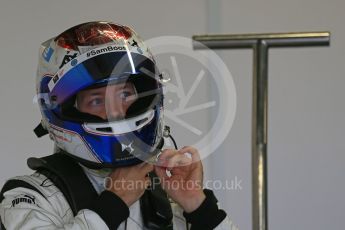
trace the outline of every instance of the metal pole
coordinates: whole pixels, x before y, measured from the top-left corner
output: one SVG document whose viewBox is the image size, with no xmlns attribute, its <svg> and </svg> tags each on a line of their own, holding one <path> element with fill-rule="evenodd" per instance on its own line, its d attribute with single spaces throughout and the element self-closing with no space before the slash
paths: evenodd
<svg viewBox="0 0 345 230">
<path fill-rule="evenodd" d="M 213 49 L 222 49 L 245 48 L 254 48 L 258 41 L 259 40 L 265 41 L 268 47 L 287 47 L 291 46 L 295 47 L 300 46 L 325 46 L 329 45 L 330 33 L 328 32 L 300 32 L 298 33 L 273 33 L 269 34 L 265 33 L 261 34 L 245 34 L 223 35 L 196 35 L 191 38 L 197 42 L 193 44 L 195 49 L 204 49 L 206 45 L 206 47 Z"/>
<path fill-rule="evenodd" d="M 310 46 L 328 46 L 330 42 L 330 32 L 314 32 L 304 33 L 289 33 L 257 34 L 218 35 L 203 35 L 193 36 L 193 40 L 198 41 L 193 44 L 195 49 L 203 49 L 206 47 L 214 49 L 253 48 L 253 84 L 252 139 L 252 208 L 253 230 L 268 230 L 267 173 L 267 130 L 268 100 L 268 59 L 270 47 L 287 47 Z"/>
<path fill-rule="evenodd" d="M 252 198 L 253 210 L 257 210 L 253 214 L 253 224 L 254 229 L 268 229 L 267 192 L 267 119 L 268 97 L 268 45 L 263 41 L 259 40 L 254 47 L 253 70 L 253 90 L 252 121 L 252 184 L 253 182 Z"/>
</svg>

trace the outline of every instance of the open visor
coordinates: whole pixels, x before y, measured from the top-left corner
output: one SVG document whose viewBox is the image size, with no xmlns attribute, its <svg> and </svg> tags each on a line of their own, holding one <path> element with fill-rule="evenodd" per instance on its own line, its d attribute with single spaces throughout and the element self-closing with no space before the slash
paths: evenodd
<svg viewBox="0 0 345 230">
<path fill-rule="evenodd" d="M 113 85 L 121 85 L 126 88 L 129 84 L 133 89 L 132 98 L 133 102 L 128 108 L 124 118 L 128 118 L 136 116 L 145 112 L 152 108 L 160 102 L 161 98 L 161 87 L 155 64 L 148 58 L 138 53 L 122 51 L 103 53 L 96 49 L 79 56 L 68 63 L 53 77 L 49 83 L 49 87 L 50 91 L 49 95 L 51 103 L 57 105 L 54 111 L 57 115 L 63 116 L 65 119 L 83 122 L 88 122 L 109 121 L 117 119 L 116 117 L 107 117 L 107 119 L 100 119 L 89 114 L 81 113 L 76 106 L 76 96 L 79 92 L 91 89 L 105 87 L 109 91 Z M 108 47 L 103 50 L 111 49 Z"/>
<path fill-rule="evenodd" d="M 156 67 L 154 63 L 149 59 L 141 54 L 128 51 L 123 47 L 109 46 L 101 49 L 92 50 L 83 54 L 72 60 L 59 70 L 55 76 L 51 80 L 48 85 L 50 91 L 49 95 L 52 102 L 59 104 L 63 103 L 65 100 L 74 95 L 79 91 L 83 89 L 99 82 L 107 82 L 107 79 L 112 79 L 112 81 L 121 80 L 121 78 L 126 77 L 131 74 L 137 74 L 141 73 L 149 76 L 155 79 L 157 74 Z M 122 48 L 126 51 L 108 52 L 106 50 L 113 50 L 116 48 L 120 49 Z"/>
</svg>

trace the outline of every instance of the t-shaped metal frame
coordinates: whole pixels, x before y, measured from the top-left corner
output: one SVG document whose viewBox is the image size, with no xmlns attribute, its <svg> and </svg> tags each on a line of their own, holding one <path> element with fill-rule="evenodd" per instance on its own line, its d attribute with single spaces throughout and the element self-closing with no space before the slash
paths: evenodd
<svg viewBox="0 0 345 230">
<path fill-rule="evenodd" d="M 284 33 L 262 34 L 248 34 L 226 35 L 199 35 L 193 36 L 193 40 L 198 41 L 193 44 L 195 49 L 204 49 L 205 46 L 212 49 L 228 49 L 249 48 L 253 49 L 253 95 L 252 128 L 252 210 L 253 230 L 268 230 L 267 187 L 267 125 L 268 103 L 268 51 L 270 47 L 294 47 L 317 46 L 328 46 L 330 43 L 330 32 L 304 32 L 302 33 Z"/>
</svg>

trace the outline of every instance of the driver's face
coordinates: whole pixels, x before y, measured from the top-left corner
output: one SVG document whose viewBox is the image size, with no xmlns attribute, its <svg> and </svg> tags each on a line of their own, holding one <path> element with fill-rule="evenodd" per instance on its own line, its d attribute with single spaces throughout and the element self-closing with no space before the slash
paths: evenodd
<svg viewBox="0 0 345 230">
<path fill-rule="evenodd" d="M 87 113 L 98 116 L 104 119 L 119 119 L 124 118 L 129 107 L 137 98 L 136 92 L 134 86 L 130 83 L 119 83 L 98 88 L 83 90 L 77 94 L 77 108 L 82 112 Z"/>
</svg>

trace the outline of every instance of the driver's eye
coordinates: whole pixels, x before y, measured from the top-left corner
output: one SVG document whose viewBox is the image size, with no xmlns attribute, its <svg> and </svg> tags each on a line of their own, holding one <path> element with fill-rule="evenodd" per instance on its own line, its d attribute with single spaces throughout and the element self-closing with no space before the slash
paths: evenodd
<svg viewBox="0 0 345 230">
<path fill-rule="evenodd" d="M 124 102 L 128 102 L 133 100 L 137 98 L 136 97 L 135 93 L 132 90 L 128 89 L 124 89 L 126 90 L 121 90 L 123 91 L 119 92 L 118 97 Z"/>
<path fill-rule="evenodd" d="M 103 98 L 96 98 L 91 100 L 90 100 L 88 104 L 91 106 L 97 106 L 105 104 L 104 103 L 104 102 Z"/>
<path fill-rule="evenodd" d="M 120 94 L 120 98 L 125 100 L 132 95 L 133 95 L 133 93 L 129 91 L 122 91 Z"/>
</svg>

